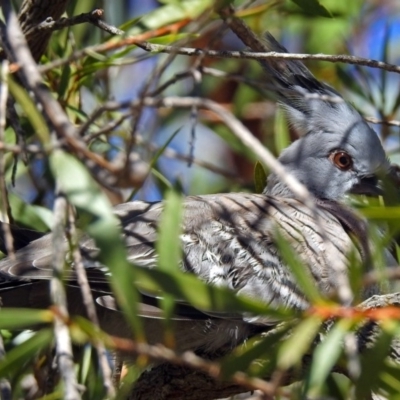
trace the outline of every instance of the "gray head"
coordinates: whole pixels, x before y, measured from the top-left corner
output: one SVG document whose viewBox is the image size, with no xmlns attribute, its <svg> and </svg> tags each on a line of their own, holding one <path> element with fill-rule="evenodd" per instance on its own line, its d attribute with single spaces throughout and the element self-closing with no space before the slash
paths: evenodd
<svg viewBox="0 0 400 400">
<path fill-rule="evenodd" d="M 343 103 L 343 111 L 338 115 L 325 115 L 325 127 L 328 120 L 331 130 L 326 129 L 309 132 L 304 136 L 296 141 L 283 151 L 279 159 L 286 169 L 305 185 L 314 196 L 321 199 L 337 200 L 341 198 L 347 193 L 354 193 L 372 195 L 379 193 L 378 182 L 378 175 L 385 174 L 389 171 L 390 165 L 377 135 L 354 109 Z M 287 197 L 292 197 L 292 194 L 286 186 L 279 181 L 275 175 L 271 173 L 265 192 L 272 195 Z"/>
<path fill-rule="evenodd" d="M 370 195 L 377 194 L 377 175 L 388 172 L 390 166 L 378 137 L 355 109 L 349 104 L 331 87 L 317 80 L 301 61 L 265 59 L 260 62 L 268 74 L 267 77 L 274 88 L 275 93 L 286 112 L 292 125 L 302 137 L 286 149 L 279 158 L 283 165 L 318 198 L 323 199 L 337 200 L 350 192 Z M 272 173 L 264 192 L 273 195 L 291 197 L 292 193 Z M 267 33 L 264 42 L 266 51 L 286 52 L 285 48 L 276 41 L 273 36 Z"/>
</svg>

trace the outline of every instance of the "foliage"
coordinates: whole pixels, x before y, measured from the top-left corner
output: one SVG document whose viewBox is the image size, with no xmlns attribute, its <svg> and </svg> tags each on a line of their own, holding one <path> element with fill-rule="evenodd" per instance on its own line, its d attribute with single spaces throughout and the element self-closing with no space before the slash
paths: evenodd
<svg viewBox="0 0 400 400">
<path fill-rule="evenodd" d="M 178 242 L 182 194 L 196 193 L 196 179 L 211 192 L 239 190 L 261 192 L 266 172 L 253 156 L 213 114 L 197 110 L 137 108 L 132 113 L 126 101 L 140 99 L 144 92 L 154 95 L 199 96 L 227 104 L 267 147 L 278 153 L 296 136 L 295 130 L 287 127 L 281 112 L 275 119 L 275 101 L 266 100 L 263 72 L 254 61 L 151 54 L 140 51 L 133 42 L 104 53 L 94 46 L 102 44 L 114 45 L 126 38 L 110 36 L 87 23 L 54 32 L 41 64 L 45 68 L 44 81 L 78 131 L 87 149 L 73 151 L 61 140 L 54 141 L 53 128 L 24 85 L 11 75 L 7 78 L 10 94 L 15 100 L 23 138 L 9 125 L 5 131 L 4 174 L 8 190 L 8 201 L 13 219 L 19 225 L 44 231 L 52 225 L 51 209 L 58 190 L 62 190 L 77 213 L 80 235 L 89 234 L 101 249 L 99 260 L 111 270 L 110 284 L 138 342 L 146 341 L 138 309 L 138 289 L 162 295 L 161 305 L 166 317 L 171 318 L 177 301 L 185 301 L 204 311 L 258 314 L 281 322 L 273 331 L 251 340 L 220 360 L 220 376 L 230 378 L 240 371 L 251 377 L 282 377 L 288 372 L 304 370 L 302 383 L 277 390 L 281 398 L 368 398 L 372 389 L 394 400 L 400 391 L 400 368 L 387 356 L 391 342 L 400 330 L 398 314 L 379 314 L 380 332 L 375 343 L 354 361 L 342 345 L 368 318 L 363 312 L 346 313 L 333 299 L 327 299 L 310 283 L 300 262 L 281 237 L 280 248 L 306 296 L 314 306 L 304 314 L 284 309 L 274 309 L 251 299 L 235 296 L 229 289 L 212 287 L 179 270 L 180 250 Z M 371 0 L 363 11 L 361 2 L 311 0 L 268 1 L 241 9 L 238 14 L 260 36 L 266 27 L 282 37 L 288 48 L 292 40 L 310 52 L 336 53 L 344 50 L 346 41 L 362 26 L 362 14 L 371 17 L 381 7 Z M 130 36 L 143 37 L 155 43 L 219 49 L 243 48 L 229 39 L 221 39 L 221 32 L 214 22 L 219 19 L 209 0 L 162 1 L 153 11 L 127 20 L 126 13 L 106 15 Z M 24 398 L 24 378 L 50 364 L 54 338 L 52 328 L 58 311 L 52 308 L 47 310 L 1 309 L 0 318 L 7 354 L 0 362 L 0 377 L 10 379 L 14 398 Z M 129 265 L 112 205 L 134 199 L 167 198 L 160 228 L 158 268 L 146 270 Z M 309 65 L 317 77 L 337 86 L 343 85 L 361 112 L 372 110 L 382 119 L 393 119 L 399 114 L 399 95 L 389 108 L 383 100 L 391 78 L 383 70 L 376 78 L 361 68 L 318 63 Z M 69 331 L 76 347 L 76 366 L 79 382 L 86 387 L 83 399 L 106 398 L 94 345 L 100 341 L 112 350 L 122 345 L 82 317 L 72 315 L 68 321 Z M 398 233 L 400 210 L 399 206 L 384 207 L 383 202 L 358 199 L 352 201 L 371 222 L 371 233 L 376 240 L 376 258 Z M 250 82 L 225 79 L 202 72 L 198 65 L 245 77 Z M 128 367 L 127 379 L 145 368 L 151 360 L 145 355 Z M 363 277 L 356 259 L 351 272 L 352 287 L 359 288 Z M 61 397 L 62 383 L 55 384 L 51 393 L 45 393 L 39 383 L 37 396 Z M 69 9 L 70 16 L 90 11 L 74 0 Z M 361 370 L 350 379 L 338 373 L 352 368 L 351 362 L 356 362 Z M 69 59 L 76 51 L 86 48 L 86 52 L 72 61 L 53 67 L 51 62 Z M 214 147 L 220 152 L 215 163 L 200 159 Z M 166 325 L 165 344 L 173 344 L 173 322 Z M 385 139 L 396 139 L 394 130 L 384 127 L 382 133 Z M 187 152 L 181 161 L 167 161 L 183 149 Z M 19 330 L 33 326 L 37 328 L 34 334 L 25 336 Z M 384 61 L 388 60 L 388 35 L 383 50 Z M 368 91 L 374 77 L 381 83 Z M 389 231 L 387 235 L 376 234 L 381 227 Z M 123 8 L 122 2 L 115 1 L 117 10 Z M 239 7 L 248 2 L 239 1 L 233 4 Z M 149 176 L 141 171 L 150 166 Z M 305 356 L 313 353 L 304 367 Z M 105 103 L 107 108 L 95 113 Z M 2 199 L 3 211 L 8 204 Z M 337 318 L 327 323 L 332 314 Z M 111 106 L 114 99 L 120 106 Z"/>
</svg>

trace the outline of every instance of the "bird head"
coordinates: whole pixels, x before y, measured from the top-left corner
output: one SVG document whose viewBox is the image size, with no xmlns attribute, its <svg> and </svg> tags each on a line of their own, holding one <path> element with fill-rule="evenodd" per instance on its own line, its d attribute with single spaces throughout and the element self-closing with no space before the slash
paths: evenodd
<svg viewBox="0 0 400 400">
<path fill-rule="evenodd" d="M 283 151 L 279 159 L 289 173 L 293 174 L 317 199 L 338 200 L 348 193 L 371 195 L 382 194 L 379 185 L 379 177 L 388 173 L 390 169 L 390 165 L 378 136 L 363 119 L 359 113 L 344 102 L 340 110 L 335 106 L 335 111 L 325 115 L 324 129 L 318 128 L 318 124 L 309 124 L 314 128 Z M 293 193 L 272 173 L 269 178 L 265 193 L 283 197 L 293 197 Z M 327 130 L 328 121 L 332 128 Z"/>
<path fill-rule="evenodd" d="M 259 61 L 267 73 L 267 77 L 287 115 L 290 123 L 299 134 L 300 138 L 283 151 L 279 159 L 286 169 L 305 185 L 317 199 L 338 200 L 348 193 L 371 195 L 380 195 L 379 176 L 389 173 L 390 165 L 377 134 L 373 131 L 354 107 L 345 101 L 337 91 L 328 85 L 316 79 L 306 67 L 298 60 L 278 60 L 267 58 Z M 293 193 L 272 173 L 264 193 L 293 198 Z M 268 32 L 265 36 L 265 50 L 283 53 L 288 51 Z"/>
</svg>

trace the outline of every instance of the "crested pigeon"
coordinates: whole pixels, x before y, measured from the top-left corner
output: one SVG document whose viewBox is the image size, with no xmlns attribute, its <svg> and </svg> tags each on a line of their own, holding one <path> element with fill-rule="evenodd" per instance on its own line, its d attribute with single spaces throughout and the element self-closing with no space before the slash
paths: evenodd
<svg viewBox="0 0 400 400">
<path fill-rule="evenodd" d="M 365 233 L 362 220 L 340 202 L 346 193 L 378 194 L 378 175 L 388 173 L 390 166 L 378 137 L 354 108 L 343 100 L 335 90 L 315 78 L 301 62 L 286 60 L 275 61 L 271 59 L 262 62 L 293 125 L 302 132 L 302 136 L 285 150 L 278 159 L 287 170 L 306 186 L 315 199 L 319 219 L 304 205 L 276 175 L 270 175 L 263 194 L 235 193 L 185 197 L 181 241 L 183 250 L 182 271 L 194 274 L 211 285 L 224 286 L 237 293 L 256 298 L 268 304 L 302 310 L 308 307 L 307 301 L 278 251 L 275 234 L 276 228 L 288 242 L 306 267 L 319 290 L 324 294 L 334 293 L 338 288 L 338 274 L 347 275 L 348 262 L 347 255 L 355 246 L 351 236 L 361 236 Z M 13 307 L 45 307 L 49 305 L 48 280 L 52 275 L 51 256 L 52 251 L 51 234 L 39 238 L 24 231 L 14 259 L 6 258 L 0 261 L 0 273 L 4 281 L 0 286 L 3 305 Z M 209 357 L 226 351 L 265 328 L 269 322 L 255 316 L 243 315 L 240 320 L 221 315 L 207 315 L 184 304 L 182 314 L 177 317 L 176 341 L 178 350 L 192 349 Z M 157 238 L 157 224 L 163 209 L 163 203 L 130 202 L 115 207 L 115 213 L 120 219 L 130 261 L 144 268 L 157 267 L 155 244 Z M 130 331 L 116 305 L 102 269 L 87 268 L 88 278 L 97 301 L 99 317 L 102 327 L 112 334 L 130 336 Z M 150 343 L 162 341 L 163 337 L 159 311 L 153 299 L 146 294 L 143 298 L 143 307 L 141 312 Z M 66 282 L 71 313 L 83 313 L 84 307 L 73 277 Z M 79 244 L 89 265 L 94 242 L 85 236 Z M 287 51 L 268 33 L 266 42 L 271 51 Z M 366 244 L 357 248 L 361 258 L 365 256 Z M 329 262 L 334 260 L 338 268 L 329 268 Z M 333 245 L 325 249 L 325 239 Z"/>
</svg>

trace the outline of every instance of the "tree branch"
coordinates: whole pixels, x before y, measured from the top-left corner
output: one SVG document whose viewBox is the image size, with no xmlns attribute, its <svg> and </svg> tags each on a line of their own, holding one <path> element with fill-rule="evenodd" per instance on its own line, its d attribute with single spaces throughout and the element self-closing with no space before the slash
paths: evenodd
<svg viewBox="0 0 400 400">
<path fill-rule="evenodd" d="M 216 367 L 208 372 L 203 368 L 199 368 L 187 362 L 183 362 L 179 364 L 163 363 L 142 374 L 136 383 L 130 395 L 129 400 L 150 400 L 156 398 L 160 400 L 209 400 L 226 397 L 249 391 L 250 388 L 245 374 L 236 373 L 231 380 L 222 380 L 220 376 L 212 371 L 220 371 Z M 375 295 L 361 303 L 357 309 L 361 311 L 372 310 L 392 306 L 400 308 L 400 292 L 386 295 Z M 358 331 L 354 332 L 361 353 L 372 346 L 378 336 L 379 326 L 377 322 L 368 320 Z M 278 386 L 274 385 L 275 371 L 267 376 L 262 377 L 267 381 L 264 387 L 258 387 L 265 395 L 268 400 L 280 390 Z M 281 371 L 279 382 L 281 386 L 288 385 L 301 379 L 301 375 L 292 371 Z M 394 361 L 399 362 L 397 355 L 400 349 L 400 343 L 394 339 L 389 357 Z M 301 371 L 306 371 L 311 361 L 311 352 L 303 357 Z M 348 371 L 336 367 L 334 371 L 348 376 Z M 328 322 L 325 327 L 327 334 L 334 325 Z M 261 334 L 264 336 L 273 334 L 274 330 Z M 240 376 L 244 378 L 240 385 Z M 212 363 L 218 365 L 217 361 Z"/>
</svg>

